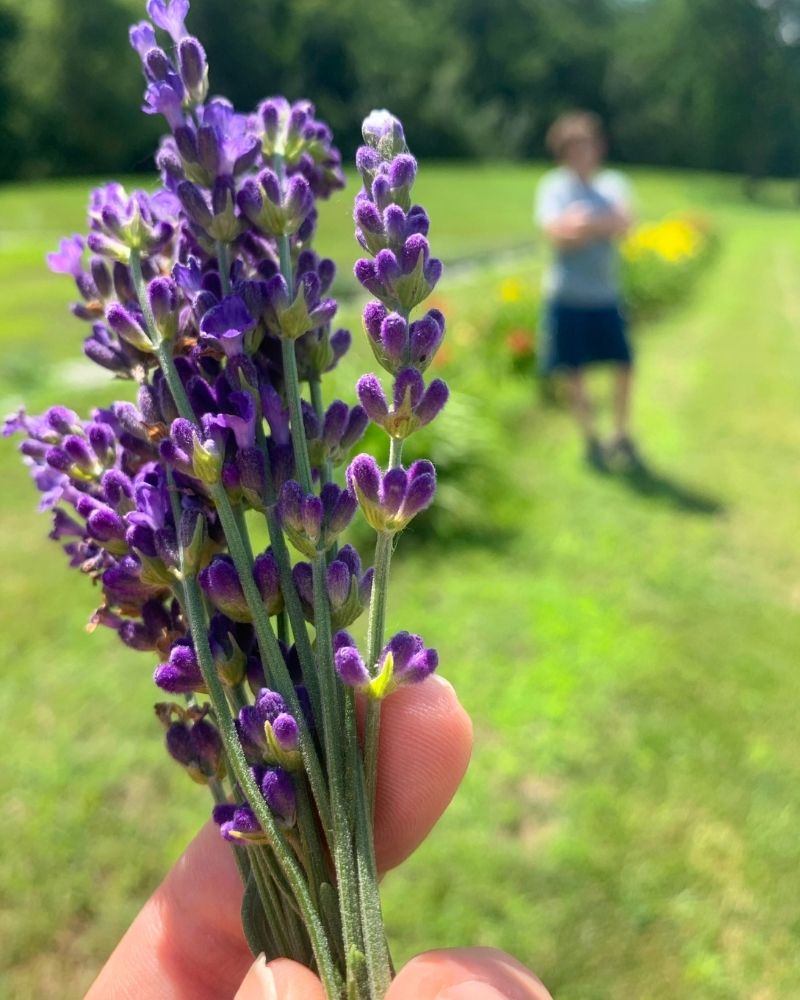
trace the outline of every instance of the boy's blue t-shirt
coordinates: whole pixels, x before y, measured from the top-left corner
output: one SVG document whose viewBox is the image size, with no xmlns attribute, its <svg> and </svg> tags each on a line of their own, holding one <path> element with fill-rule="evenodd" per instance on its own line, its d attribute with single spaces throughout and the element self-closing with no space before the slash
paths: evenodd
<svg viewBox="0 0 800 1000">
<path fill-rule="evenodd" d="M 547 298 L 567 305 L 593 307 L 607 306 L 616 303 L 620 297 L 618 251 L 612 239 L 603 239 L 575 249 L 557 250 L 545 275 L 544 287 Z M 604 214 L 615 208 L 625 210 L 630 208 L 630 187 L 623 175 L 615 171 L 605 170 L 599 173 L 587 183 L 571 170 L 561 167 L 546 174 L 538 184 L 535 206 L 535 220 L 542 227 L 555 221 L 569 208 L 576 205 L 584 205 L 594 214 Z"/>
</svg>

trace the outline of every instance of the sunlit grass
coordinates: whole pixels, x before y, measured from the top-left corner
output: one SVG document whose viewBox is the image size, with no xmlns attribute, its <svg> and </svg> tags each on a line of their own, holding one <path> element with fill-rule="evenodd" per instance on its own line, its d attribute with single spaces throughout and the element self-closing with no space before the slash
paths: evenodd
<svg viewBox="0 0 800 1000">
<path fill-rule="evenodd" d="M 476 751 L 464 788 L 423 850 L 385 883 L 386 914 L 399 959 L 424 946 L 477 943 L 507 947 L 535 967 L 561 1000 L 784 998 L 800 993 L 796 903 L 800 890 L 797 860 L 800 682 L 796 666 L 798 642 L 797 497 L 800 493 L 800 289 L 800 239 L 782 187 L 769 194 L 778 207 L 742 203 L 736 179 L 647 171 L 635 175 L 642 215 L 655 218 L 677 208 L 709 211 L 721 232 L 721 253 L 687 305 L 639 335 L 640 377 L 636 417 L 643 448 L 660 479 L 646 493 L 617 477 L 595 478 L 580 466 L 578 444 L 566 415 L 540 407 L 528 380 L 482 380 L 479 339 L 466 396 L 483 431 L 478 473 L 487 530 L 469 543 L 438 542 L 420 529 L 399 550 L 388 625 L 417 629 L 440 650 L 444 673 L 456 684 L 476 723 Z M 14 451 L 0 449 L 3 494 L 0 548 L 1 721 L 6 750 L 0 783 L 0 953 L 5 971 L 0 994 L 26 998 L 77 997 L 162 872 L 207 813 L 208 801 L 165 757 L 153 717 L 152 659 L 127 653 L 109 633 L 82 630 L 96 594 L 62 564 Z M 79 356 L 83 327 L 63 313 L 72 290 L 40 263 L 61 233 L 80 229 L 86 187 L 72 184 L 0 190 L 0 396 L 10 409 L 24 394 L 35 408 L 64 398 L 80 409 L 117 394 L 120 384 L 80 391 L 61 384 L 70 372 L 59 364 Z M 511 245 L 531 248 L 513 274 L 538 280 L 530 210 L 537 167 L 433 168 L 421 172 L 419 196 L 431 211 L 433 247 L 452 259 Z M 354 253 L 347 196 L 327 206 L 321 227 L 346 279 Z M 444 284 L 441 296 L 477 307 L 497 291 L 504 269 L 492 268 Z M 364 349 L 336 379 L 349 398 Z M 492 524 L 509 529 L 496 545 Z"/>
</svg>

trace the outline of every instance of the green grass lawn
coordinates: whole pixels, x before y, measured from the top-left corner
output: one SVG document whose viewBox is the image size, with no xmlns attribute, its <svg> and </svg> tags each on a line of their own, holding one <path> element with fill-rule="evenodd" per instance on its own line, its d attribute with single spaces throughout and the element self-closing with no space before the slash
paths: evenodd
<svg viewBox="0 0 800 1000">
<path fill-rule="evenodd" d="M 800 229 L 779 186 L 761 206 L 741 202 L 737 179 L 650 171 L 634 175 L 643 214 L 698 208 L 714 218 L 721 250 L 688 302 L 638 333 L 637 429 L 654 476 L 648 481 L 591 475 L 580 464 L 578 443 L 566 415 L 538 404 L 530 381 L 481 377 L 480 341 L 455 347 L 476 352 L 474 370 L 455 390 L 453 417 L 446 426 L 477 466 L 470 474 L 484 527 L 459 540 L 419 528 L 400 544 L 387 625 L 418 630 L 440 649 L 443 673 L 455 683 L 476 724 L 475 758 L 460 794 L 422 851 L 385 881 L 385 914 L 399 961 L 423 947 L 477 943 L 507 948 L 532 965 L 560 1000 L 785 999 L 800 994 L 798 826 L 800 578 L 796 556 L 800 476 Z M 153 718 L 152 660 L 127 652 L 110 633 L 82 629 L 93 603 L 89 585 L 67 570 L 34 510 L 35 494 L 10 445 L 0 451 L 4 487 L 0 539 L 0 719 L 5 745 L 0 783 L 0 995 L 36 999 L 77 997 L 150 890 L 208 811 L 205 796 L 166 759 Z M 42 254 L 64 233 L 81 227 L 84 185 L 0 189 L 0 399 L 9 410 L 25 395 L 34 409 L 64 398 L 78 409 L 109 398 L 118 386 L 92 387 L 77 360 L 84 327 L 63 314 L 71 289 L 43 269 Z M 419 193 L 432 213 L 434 249 L 455 260 L 533 242 L 529 219 L 535 171 L 519 167 L 423 169 Z M 539 262 L 527 259 L 446 278 L 441 296 L 482 312 L 507 270 L 534 275 Z M 347 283 L 352 247 L 347 196 L 328 205 L 323 222 Z M 345 393 L 368 358 L 362 345 L 338 381 Z M 441 491 L 456 515 L 472 499 L 445 479 Z"/>
</svg>

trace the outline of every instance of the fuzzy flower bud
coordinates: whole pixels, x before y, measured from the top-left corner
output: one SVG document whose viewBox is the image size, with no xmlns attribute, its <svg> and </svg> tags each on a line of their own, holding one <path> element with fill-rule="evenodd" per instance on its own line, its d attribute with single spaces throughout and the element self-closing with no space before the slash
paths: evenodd
<svg viewBox="0 0 800 1000">
<path fill-rule="evenodd" d="M 158 665 L 154 673 L 154 682 L 161 689 L 171 694 L 186 694 L 194 692 L 204 692 L 206 688 L 192 643 L 187 639 L 179 639 L 171 647 L 168 661 Z"/>
<path fill-rule="evenodd" d="M 283 192 L 277 175 L 270 169 L 264 169 L 257 178 L 245 180 L 237 198 L 239 208 L 252 224 L 268 235 L 274 236 L 295 234 L 313 209 L 313 197 L 309 184 L 302 176 L 296 175 L 289 179 Z"/>
<path fill-rule="evenodd" d="M 420 372 L 412 367 L 400 371 L 394 383 L 393 406 L 389 407 L 379 379 L 373 374 L 362 376 L 357 385 L 357 393 L 362 406 L 371 420 L 383 428 L 390 437 L 401 440 L 432 421 L 443 408 L 447 401 L 449 393 L 446 383 L 439 379 L 434 379 L 426 389 Z"/>
<path fill-rule="evenodd" d="M 374 676 L 371 675 L 358 650 L 347 633 L 340 633 L 335 640 L 335 667 L 342 681 L 373 699 L 381 700 L 401 686 L 420 682 L 436 670 L 439 661 L 436 650 L 425 647 L 421 637 L 404 631 L 398 633 L 386 644 L 377 663 Z"/>
<path fill-rule="evenodd" d="M 351 490 L 341 489 L 333 483 L 325 483 L 319 496 L 304 493 L 296 481 L 287 482 L 281 491 L 278 508 L 281 522 L 288 537 L 300 552 L 310 558 L 328 549 L 350 522 L 356 509 L 356 500 Z"/>
<path fill-rule="evenodd" d="M 346 628 L 358 618 L 369 604 L 374 576 L 372 567 L 362 574 L 360 557 L 352 546 L 346 545 L 339 550 L 336 558 L 329 562 L 326 573 L 326 586 L 330 608 L 332 628 L 336 631 Z M 314 625 L 313 567 L 308 562 L 299 562 L 293 568 L 292 575 L 306 619 Z"/>
<path fill-rule="evenodd" d="M 209 564 L 197 577 L 201 587 L 215 607 L 234 622 L 252 622 L 252 616 L 240 581 L 231 557 L 226 555 L 219 555 L 214 557 Z M 277 564 L 270 548 L 255 559 L 253 567 L 253 575 L 263 603 L 269 615 L 278 614 L 283 608 L 283 598 L 280 588 Z"/>
<path fill-rule="evenodd" d="M 436 484 L 435 468 L 430 461 L 422 460 L 413 463 L 407 471 L 400 467 L 392 468 L 383 475 L 372 455 L 362 454 L 354 459 L 347 471 L 347 480 L 369 524 L 379 533 L 393 534 L 404 529 L 415 515 L 429 506 L 434 498 Z"/>
</svg>

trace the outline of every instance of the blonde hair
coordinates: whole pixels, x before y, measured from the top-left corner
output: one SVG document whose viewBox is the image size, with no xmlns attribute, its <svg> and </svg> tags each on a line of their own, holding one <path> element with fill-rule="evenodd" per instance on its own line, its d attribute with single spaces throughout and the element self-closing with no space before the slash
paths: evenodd
<svg viewBox="0 0 800 1000">
<path fill-rule="evenodd" d="M 545 143 L 548 150 L 556 159 L 561 159 L 568 145 L 577 140 L 588 140 L 601 143 L 605 140 L 602 122 L 598 114 L 586 111 L 572 111 L 560 115 L 552 124 L 545 135 Z"/>
</svg>

